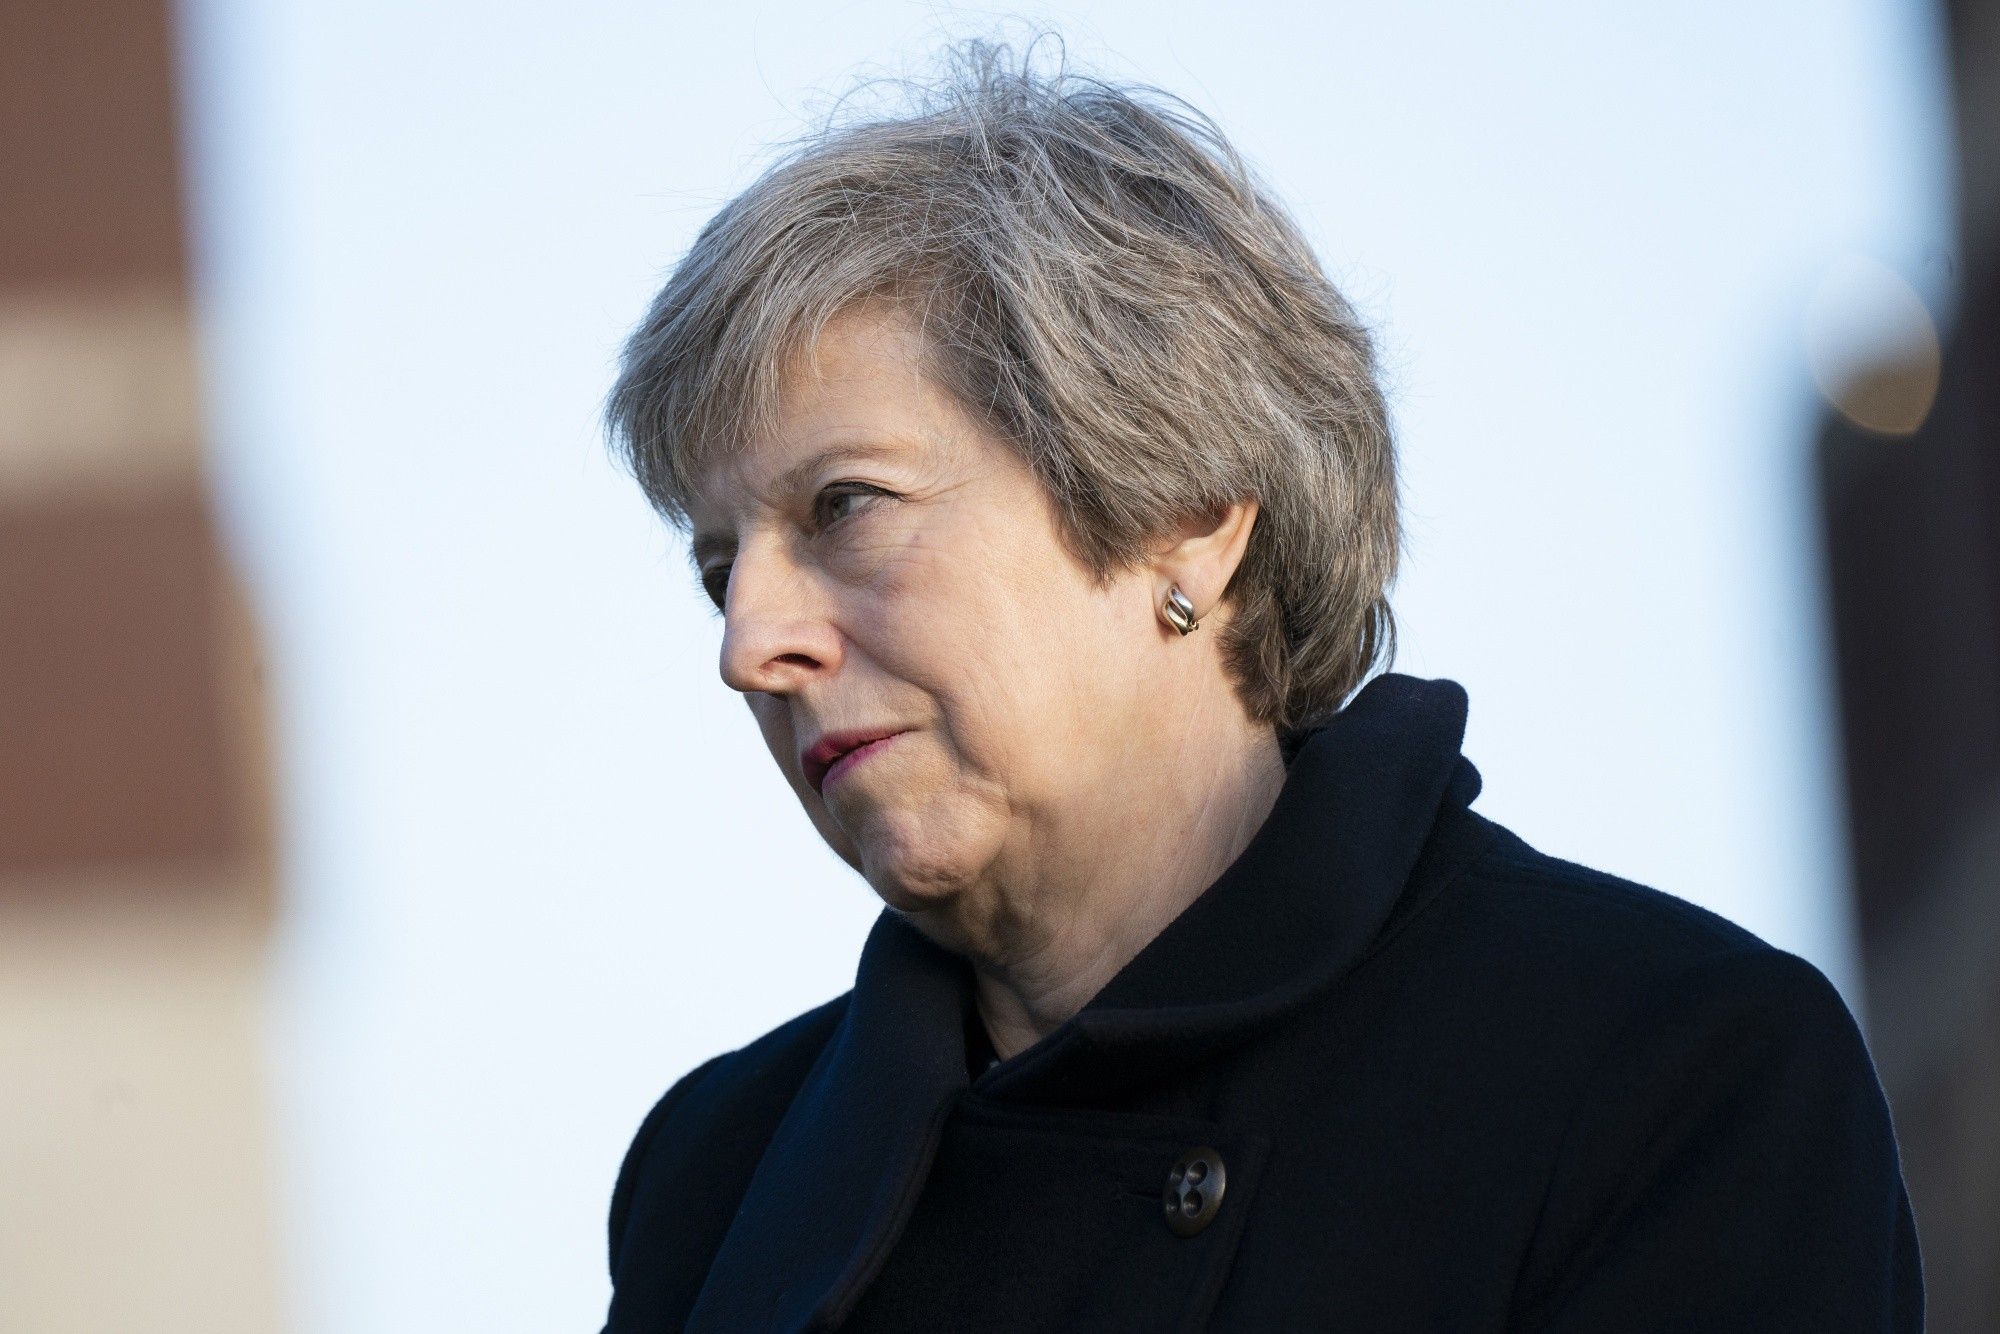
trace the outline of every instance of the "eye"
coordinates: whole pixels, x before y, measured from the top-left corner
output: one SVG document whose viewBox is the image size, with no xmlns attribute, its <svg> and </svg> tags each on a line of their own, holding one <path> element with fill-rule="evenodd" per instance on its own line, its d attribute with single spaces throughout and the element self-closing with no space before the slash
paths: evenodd
<svg viewBox="0 0 2000 1334">
<path fill-rule="evenodd" d="M 723 609 L 730 569 L 729 565 L 719 565 L 700 572 L 697 579 L 697 584 L 714 605 L 715 611 L 719 614 Z"/>
<path fill-rule="evenodd" d="M 813 506 L 815 523 L 820 530 L 832 527 L 853 513 L 852 507 L 842 509 L 839 502 L 893 495 L 888 490 L 865 483 L 843 482 L 829 485 L 815 497 Z M 731 565 L 719 564 L 698 572 L 696 582 L 719 614 L 724 608 Z"/>
<path fill-rule="evenodd" d="M 814 509 L 816 519 L 830 510 L 834 511 L 831 516 L 820 523 L 821 528 L 830 527 L 853 513 L 853 509 L 841 510 L 837 508 L 841 501 L 862 499 L 891 494 L 881 488 L 858 482 L 833 483 L 815 496 Z"/>
</svg>

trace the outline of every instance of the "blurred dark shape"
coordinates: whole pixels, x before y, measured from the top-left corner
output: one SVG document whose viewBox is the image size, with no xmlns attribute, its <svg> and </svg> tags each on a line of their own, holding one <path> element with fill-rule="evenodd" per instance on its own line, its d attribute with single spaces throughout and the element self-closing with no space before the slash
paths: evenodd
<svg viewBox="0 0 2000 1334">
<path fill-rule="evenodd" d="M 1896 1121 L 1924 1257 L 1929 1328 L 1943 1332 L 2000 1330 L 2000 982 L 2000 7 L 1987 0 L 1951 0 L 1947 5 L 1960 183 L 1960 287 L 1935 404 L 1920 428 L 1906 437 L 1875 434 L 1832 412 L 1821 430 L 1818 461 L 1843 740 L 1851 858 L 1871 1042 Z M 1900 370 L 1893 355 L 1862 376 L 1892 389 Z"/>
</svg>

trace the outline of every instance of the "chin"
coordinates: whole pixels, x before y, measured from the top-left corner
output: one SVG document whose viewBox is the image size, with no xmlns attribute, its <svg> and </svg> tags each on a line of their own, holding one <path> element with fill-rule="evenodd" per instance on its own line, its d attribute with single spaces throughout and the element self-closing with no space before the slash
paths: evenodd
<svg viewBox="0 0 2000 1334">
<path fill-rule="evenodd" d="M 858 840 L 861 872 L 885 903 L 908 915 L 930 914 L 957 901 L 971 877 L 967 873 L 967 859 L 948 848 L 939 846 L 934 833 L 928 838 L 920 831 L 898 831 L 890 819 L 864 832 Z"/>
<path fill-rule="evenodd" d="M 870 880 L 872 886 L 883 903 L 900 914 L 920 922 L 935 921 L 942 917 L 949 917 L 956 895 L 943 895 L 927 891 L 913 891 L 898 883 L 881 883 Z"/>
<path fill-rule="evenodd" d="M 862 874 L 886 904 L 906 914 L 919 915 L 947 907 L 959 899 L 964 882 L 960 876 L 939 874 L 935 870 L 906 866 L 894 860 L 865 856 Z"/>
</svg>

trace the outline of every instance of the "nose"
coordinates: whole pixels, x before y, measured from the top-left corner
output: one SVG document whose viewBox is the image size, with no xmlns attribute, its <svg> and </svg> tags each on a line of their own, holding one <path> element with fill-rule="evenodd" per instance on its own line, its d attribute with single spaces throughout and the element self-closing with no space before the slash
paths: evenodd
<svg viewBox="0 0 2000 1334">
<path fill-rule="evenodd" d="M 724 682 L 737 691 L 785 694 L 797 691 L 807 679 L 836 667 L 841 646 L 819 581 L 778 552 L 766 549 L 754 553 L 747 549 L 738 553 L 730 572 L 724 610 L 725 626 L 720 655 L 720 672 Z"/>
</svg>

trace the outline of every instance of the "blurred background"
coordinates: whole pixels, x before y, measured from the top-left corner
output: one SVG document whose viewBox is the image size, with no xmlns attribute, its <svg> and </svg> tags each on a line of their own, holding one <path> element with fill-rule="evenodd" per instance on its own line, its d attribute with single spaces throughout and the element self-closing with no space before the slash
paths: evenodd
<svg viewBox="0 0 2000 1334">
<path fill-rule="evenodd" d="M 672 538 L 608 459 L 597 415 L 620 340 L 702 221 L 859 74 L 919 72 L 946 39 L 1029 28 L 941 2 L 548 5 L 214 0 L 0 1 L 0 1331 L 352 1331 L 595 1329 L 607 1299 L 603 1230 L 617 1162 L 651 1101 L 694 1064 L 844 990 L 879 901 L 820 844 L 715 666 L 720 637 Z M 1409 537 L 1395 669 L 1464 683 L 1484 811 L 1545 849 L 1710 906 L 1821 966 L 1861 1018 L 1892 1104 L 1921 1235 L 1933 1330 L 2000 1330 L 2000 6 L 1966 0 L 1381 5 L 1105 1 L 1035 10 L 1084 65 L 1179 92 L 1213 115 L 1280 192 L 1380 335 L 1402 452 Z"/>
</svg>

